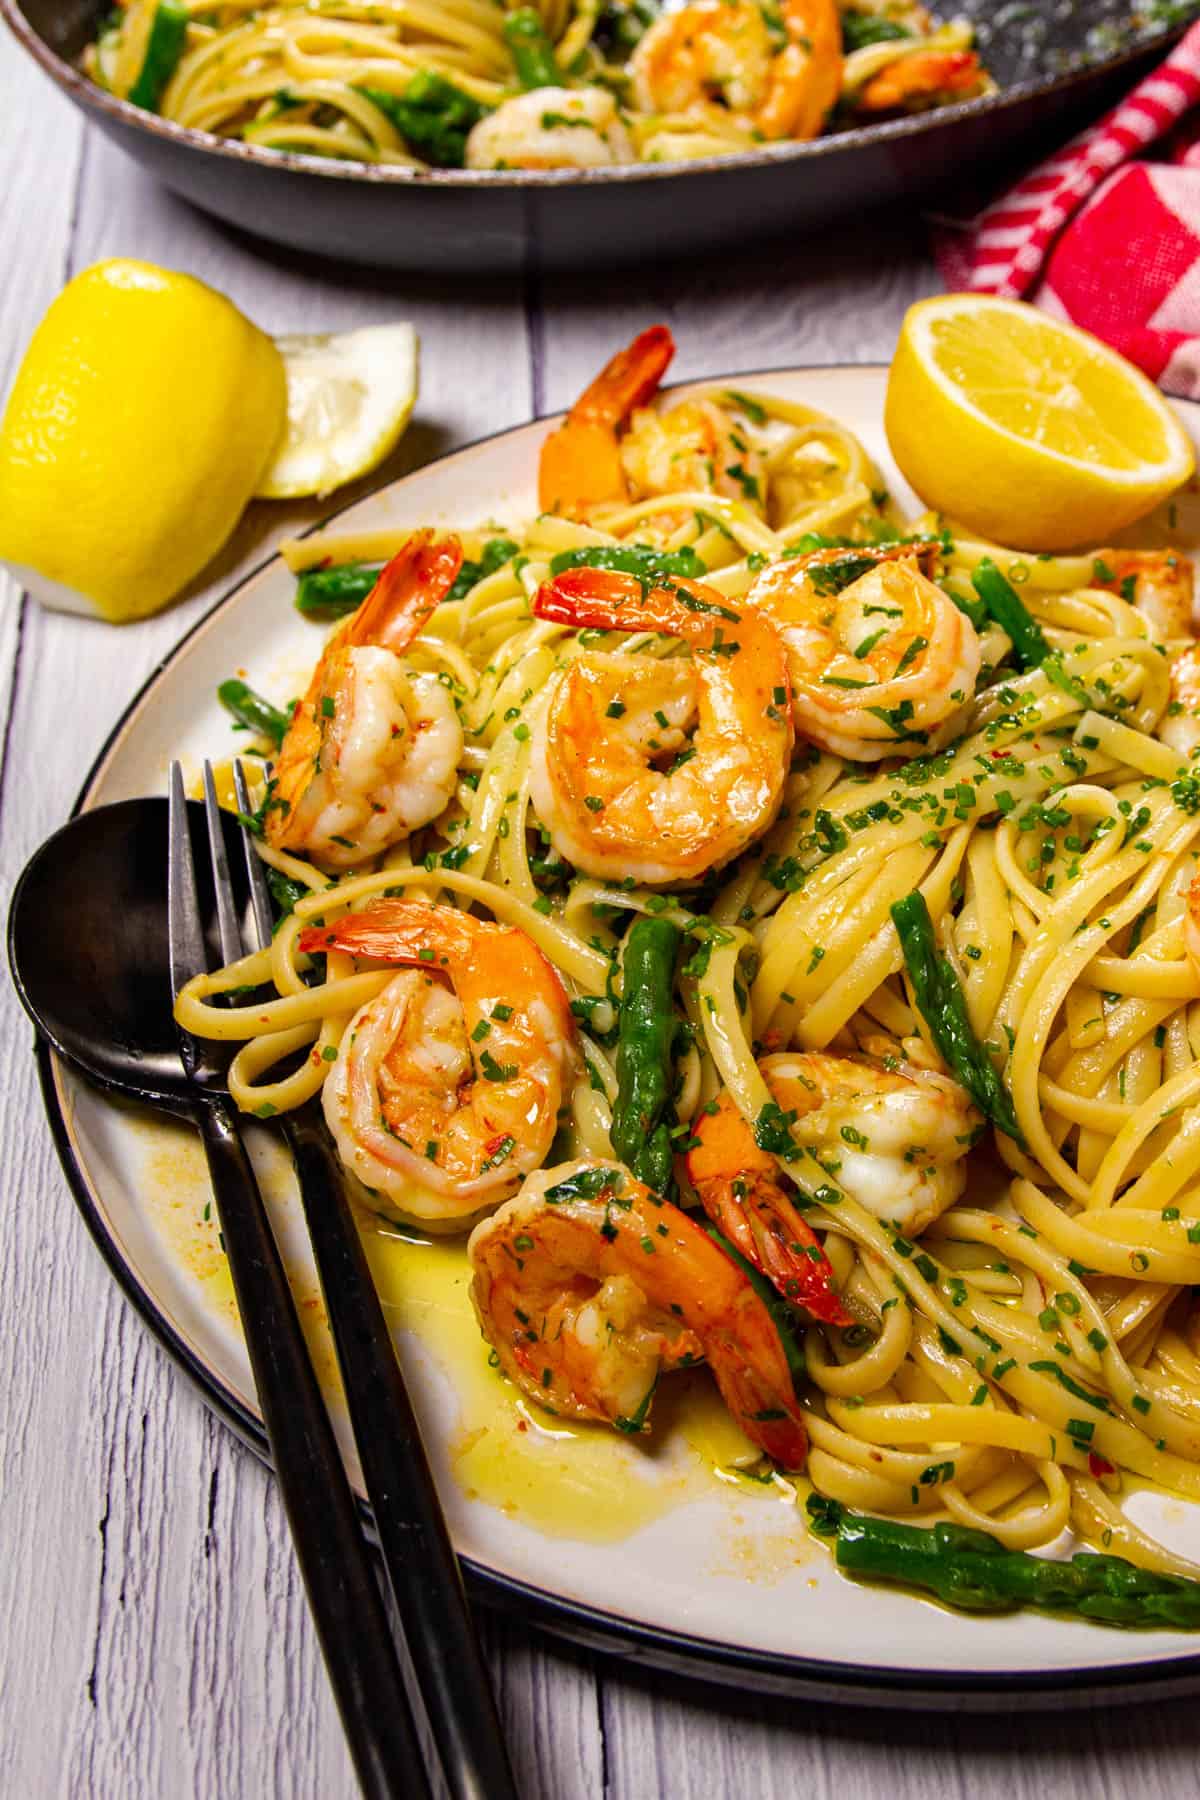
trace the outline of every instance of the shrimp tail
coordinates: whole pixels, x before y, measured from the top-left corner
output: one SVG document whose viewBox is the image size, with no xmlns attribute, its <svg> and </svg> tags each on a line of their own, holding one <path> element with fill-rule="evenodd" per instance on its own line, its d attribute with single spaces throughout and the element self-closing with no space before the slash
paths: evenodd
<svg viewBox="0 0 1200 1800">
<path fill-rule="evenodd" d="M 462 565 L 462 545 L 452 533 L 438 539 L 431 530 L 415 531 L 381 571 L 374 587 L 353 616 L 343 642 L 348 645 L 375 645 L 399 654 L 406 649 L 447 595 Z"/>
<path fill-rule="evenodd" d="M 648 403 L 657 391 L 675 352 L 674 338 L 666 325 L 655 325 L 643 331 L 613 357 L 570 408 L 569 420 L 603 423 L 614 429 L 625 421 L 635 409 Z"/>
<path fill-rule="evenodd" d="M 447 917 L 454 909 L 429 907 L 428 903 L 400 898 L 377 900 L 360 913 L 349 914 L 328 925 L 312 927 L 300 933 L 299 946 L 306 955 L 335 949 L 384 962 L 428 967 L 432 973 L 438 968 L 438 953 L 435 942 L 444 949 L 454 932 L 454 919 Z M 456 947 L 466 949 L 469 942 L 467 926 L 456 935 L 462 940 Z"/>
<path fill-rule="evenodd" d="M 776 1183 L 768 1177 L 738 1176 L 697 1189 L 709 1218 L 744 1257 L 764 1274 L 790 1304 L 802 1306 L 812 1317 L 838 1327 L 851 1327 L 856 1321 L 845 1309 L 832 1285 L 834 1271 L 816 1235 Z"/>
<path fill-rule="evenodd" d="M 897 110 L 916 101 L 938 95 L 955 96 L 974 92 L 981 80 L 982 68 L 978 55 L 972 51 L 928 51 L 899 59 L 866 83 L 857 100 L 857 110 L 873 113 Z"/>
<path fill-rule="evenodd" d="M 573 405 L 564 424 L 550 434 L 543 445 L 539 466 L 539 506 L 543 512 L 579 516 L 596 505 L 624 501 L 628 496 L 628 486 L 619 454 L 618 429 L 636 409 L 652 399 L 674 354 L 674 341 L 667 326 L 654 326 L 645 331 L 614 356 Z"/>
<path fill-rule="evenodd" d="M 462 979 L 456 972 L 464 962 L 480 969 L 491 967 L 504 992 L 508 983 L 514 993 L 539 992 L 554 1017 L 559 1035 L 568 1046 L 575 1042 L 576 1028 L 565 989 L 554 965 L 520 928 L 487 921 L 453 907 L 404 898 L 376 899 L 360 913 L 347 914 L 330 924 L 310 928 L 300 933 L 299 946 L 307 955 L 335 949 L 382 962 L 417 967 L 431 974 L 447 975 L 459 986 Z"/>
<path fill-rule="evenodd" d="M 781 1186 L 773 1157 L 758 1147 L 751 1129 L 728 1095 L 723 1094 L 714 1112 L 703 1112 L 693 1123 L 693 1142 L 686 1158 L 687 1172 L 709 1217 L 745 1259 L 762 1272 L 789 1303 L 803 1306 L 812 1317 L 843 1328 L 854 1324 L 833 1287 L 833 1269 L 819 1241 Z"/>
<path fill-rule="evenodd" d="M 637 576 L 614 571 L 583 568 L 566 570 L 541 586 L 533 605 L 534 616 L 580 629 L 662 632 L 707 644 L 720 624 L 738 625 L 743 614 L 724 604 L 718 592 L 681 576 L 668 587 L 656 587 L 647 592 Z"/>
<path fill-rule="evenodd" d="M 808 1437 L 799 1406 L 780 1405 L 780 1396 L 762 1379 L 759 1371 L 730 1335 L 730 1354 L 720 1354 L 716 1343 L 710 1343 L 708 1350 L 709 1363 L 727 1407 L 767 1455 L 785 1471 L 798 1471 L 804 1469 L 808 1447 Z M 775 1327 L 768 1319 L 766 1329 L 775 1334 Z"/>
</svg>

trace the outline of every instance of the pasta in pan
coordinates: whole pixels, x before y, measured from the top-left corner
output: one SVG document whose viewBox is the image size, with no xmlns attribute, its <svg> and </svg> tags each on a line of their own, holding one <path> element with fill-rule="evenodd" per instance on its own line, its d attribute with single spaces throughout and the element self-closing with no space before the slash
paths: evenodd
<svg viewBox="0 0 1200 1800">
<path fill-rule="evenodd" d="M 989 91 L 966 22 L 936 23 L 911 0 L 862 0 L 841 8 L 832 0 L 707 0 L 660 10 L 655 0 L 548 0 L 515 12 L 489 0 L 286 0 L 265 8 L 235 0 L 126 0 L 84 60 L 98 82 L 180 124 L 281 150 L 414 166 L 533 169 L 679 160 L 737 153 L 762 144 L 815 137 L 829 124 L 891 117 Z"/>
<path fill-rule="evenodd" d="M 261 791 L 262 852 L 285 910 L 270 948 L 188 986 L 177 1013 L 187 1030 L 240 1043 L 229 1085 L 242 1108 L 268 1116 L 318 1094 L 364 1204 L 437 1232 L 471 1227 L 475 1306 L 506 1374 L 552 1410 L 647 1430 L 658 1377 L 703 1356 L 768 1470 L 803 1466 L 820 1496 L 872 1513 L 983 1528 L 1011 1550 L 1048 1545 L 1067 1527 L 1151 1570 L 1197 1572 L 1125 1518 L 1119 1498 L 1130 1482 L 1200 1496 L 1200 890 L 1194 892 L 1200 815 L 1190 564 L 1176 551 L 1023 557 L 971 539 L 937 518 L 901 520 L 858 440 L 836 421 L 767 393 L 716 391 L 657 409 L 650 402 L 671 350 L 666 332 L 647 332 L 609 365 L 541 455 L 541 515 L 517 529 L 349 537 L 327 532 L 286 546 L 304 606 L 367 598 L 332 638 Z"/>
</svg>

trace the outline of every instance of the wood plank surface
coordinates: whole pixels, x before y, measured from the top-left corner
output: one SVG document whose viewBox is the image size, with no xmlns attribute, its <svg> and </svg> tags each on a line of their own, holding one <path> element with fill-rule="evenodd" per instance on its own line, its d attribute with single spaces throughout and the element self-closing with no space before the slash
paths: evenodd
<svg viewBox="0 0 1200 1800">
<path fill-rule="evenodd" d="M 71 1203 L 42 1121 L 26 1024 L 6 984 L 0 990 L 6 1080 L 0 1086 L 0 1394 L 0 1619 L 0 1795 L 29 1800 L 52 1796 L 350 1799 L 354 1789 L 272 1481 L 199 1401 L 118 1293 Z M 854 223 L 838 236 L 691 268 L 456 287 L 334 268 L 248 243 L 169 196 L 90 130 L 5 38 L 0 39 L 0 237 L 7 267 L 0 288 L 0 379 L 6 382 L 40 313 L 68 275 L 107 254 L 139 255 L 210 279 L 271 331 L 331 330 L 390 316 L 413 318 L 423 339 L 423 390 L 415 421 L 387 474 L 398 474 L 444 449 L 565 403 L 620 342 L 654 318 L 669 321 L 679 340 L 679 377 L 783 363 L 885 360 L 905 304 L 936 285 L 917 218 Z M 558 1645 L 514 1619 L 485 1614 L 482 1625 L 524 1795 L 533 1800 L 723 1800 L 724 1795 L 815 1800 L 1164 1800 L 1196 1791 L 1197 1709 L 1185 1704 L 1071 1717 L 982 1720 L 813 1708 L 669 1680 Z M 65 815 L 100 741 L 132 690 L 214 595 L 313 509 L 258 506 L 197 591 L 159 619 L 121 631 L 43 613 L 8 586 L 0 590 L 0 883 L 4 899 L 29 852 Z"/>
</svg>

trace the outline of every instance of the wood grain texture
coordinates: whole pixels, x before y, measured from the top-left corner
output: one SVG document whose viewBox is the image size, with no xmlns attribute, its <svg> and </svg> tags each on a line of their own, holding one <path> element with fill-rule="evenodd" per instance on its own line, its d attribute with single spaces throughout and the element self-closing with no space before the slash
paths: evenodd
<svg viewBox="0 0 1200 1800">
<path fill-rule="evenodd" d="M 604 1679 L 604 1715 L 611 1794 L 625 1800 L 658 1793 L 674 1800 L 715 1800 L 754 1795 L 756 1800 L 970 1800 L 1166 1800 L 1195 1787 L 1194 1770 L 1189 1770 L 1199 1735 L 1191 1703 L 1045 1716 L 952 1717 L 931 1710 L 887 1713 L 774 1700 L 647 1677 L 637 1680 L 615 1672 Z"/>
<path fill-rule="evenodd" d="M 635 275 L 598 281 L 574 275 L 547 279 L 534 290 L 539 411 L 566 406 L 583 383 L 623 343 L 652 320 L 669 324 L 678 346 L 669 379 L 688 380 L 707 374 L 806 364 L 888 361 L 905 307 L 938 286 L 919 221 L 910 217 L 903 222 L 859 221 L 853 233 L 761 251 L 714 255 L 711 265 L 639 269 Z"/>
<path fill-rule="evenodd" d="M 0 1795 L 36 1800 L 49 1796 L 351 1800 L 354 1788 L 272 1481 L 205 1408 L 113 1286 L 69 1198 L 40 1116 L 27 1026 L 6 984 L 0 991 L 0 1037 L 7 1055 L 0 1104 L 6 1179 L 0 1183 L 0 1483 L 4 1525 L 0 1575 Z M 905 304 L 935 285 L 916 221 L 855 225 L 854 234 L 693 268 L 459 288 L 333 268 L 248 244 L 164 193 L 80 122 L 6 39 L 0 42 L 0 234 L 7 274 L 0 286 L 0 370 L 5 380 L 41 312 L 65 277 L 102 255 L 134 254 L 211 279 L 270 330 L 333 330 L 388 316 L 412 317 L 423 337 L 423 392 L 414 423 L 387 474 L 568 400 L 620 342 L 655 317 L 676 329 L 679 377 L 792 362 L 885 359 Z M 484 1614 L 481 1624 L 525 1800 L 721 1800 L 734 1795 L 843 1800 L 1164 1800 L 1195 1791 L 1196 1710 L 1188 1705 L 1014 1723 L 812 1709 L 655 1678 L 533 1636 L 519 1620 Z M 228 580 L 318 508 L 256 507 L 207 579 L 171 613 L 124 632 L 46 614 L 0 586 L 0 880 L 5 896 L 26 855 L 65 815 L 98 745 L 135 686 Z"/>
</svg>

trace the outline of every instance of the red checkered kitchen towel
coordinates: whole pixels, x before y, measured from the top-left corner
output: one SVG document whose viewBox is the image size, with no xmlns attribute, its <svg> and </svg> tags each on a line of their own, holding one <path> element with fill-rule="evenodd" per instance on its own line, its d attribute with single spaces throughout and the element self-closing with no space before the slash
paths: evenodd
<svg viewBox="0 0 1200 1800">
<path fill-rule="evenodd" d="M 935 234 L 934 253 L 947 288 L 1028 298 L 1049 313 L 1082 326 L 1118 349 L 1169 393 L 1200 400 L 1200 23 L 1193 25 L 1165 61 L 1106 116 L 1036 168 L 963 227 L 942 223 Z"/>
</svg>

